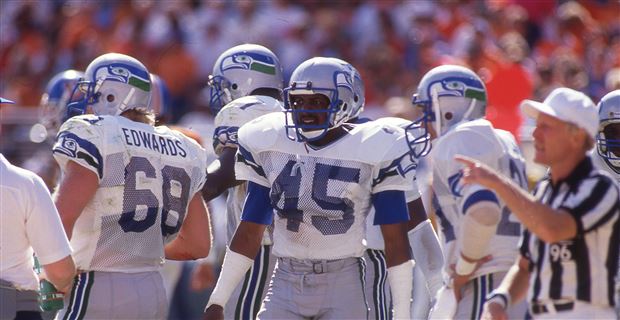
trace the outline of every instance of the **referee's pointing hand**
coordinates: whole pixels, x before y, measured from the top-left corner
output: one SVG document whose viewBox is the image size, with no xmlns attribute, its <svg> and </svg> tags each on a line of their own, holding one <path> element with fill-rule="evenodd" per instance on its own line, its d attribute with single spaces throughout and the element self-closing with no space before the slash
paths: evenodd
<svg viewBox="0 0 620 320">
<path fill-rule="evenodd" d="M 462 178 L 461 180 L 463 184 L 479 184 L 490 189 L 493 189 L 501 179 L 497 172 L 493 169 L 487 165 L 480 162 L 470 157 L 462 155 L 456 155 L 454 159 L 465 165 L 462 171 Z"/>
</svg>

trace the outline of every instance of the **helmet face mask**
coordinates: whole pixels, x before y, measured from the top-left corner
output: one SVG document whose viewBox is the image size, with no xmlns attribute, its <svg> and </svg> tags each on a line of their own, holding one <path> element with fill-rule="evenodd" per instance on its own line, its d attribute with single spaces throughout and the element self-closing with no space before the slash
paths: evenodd
<svg viewBox="0 0 620 320">
<path fill-rule="evenodd" d="M 214 115 L 223 107 L 227 104 L 236 99 L 250 95 L 257 89 L 262 88 L 266 88 L 275 89 L 281 92 L 283 88 L 283 78 L 282 67 L 278 59 L 273 52 L 265 47 L 254 44 L 243 44 L 229 49 L 220 55 L 215 63 L 213 72 L 209 77 L 208 85 L 209 89 L 210 107 Z"/>
<path fill-rule="evenodd" d="M 284 102 L 287 115 L 285 126 L 289 139 L 297 141 L 314 141 L 320 139 L 326 135 L 328 131 L 341 125 L 358 116 L 363 108 L 364 104 L 364 86 L 358 71 L 348 63 L 340 59 L 317 57 L 305 61 L 296 68 L 291 77 L 291 85 L 284 90 Z M 295 97 L 299 95 L 315 95 L 317 94 L 323 95 L 329 102 L 328 107 L 319 109 L 311 106 L 296 104 Z M 324 114 L 325 121 L 309 121 L 312 116 L 318 113 Z M 307 122 L 302 120 L 306 117 Z"/>
<path fill-rule="evenodd" d="M 596 138 L 596 144 L 597 152 L 608 166 L 615 172 L 620 174 L 620 90 L 615 90 L 602 98 L 599 104 L 599 131 Z"/>
<path fill-rule="evenodd" d="M 151 91 L 150 108 L 155 115 L 158 123 L 166 123 L 172 120 L 173 116 L 172 111 L 168 86 L 166 85 L 165 81 L 155 74 L 151 73 L 150 76 L 151 86 L 152 90 Z"/>
<path fill-rule="evenodd" d="M 67 110 L 67 105 L 73 95 L 73 90 L 78 82 L 84 75 L 84 73 L 76 70 L 66 70 L 55 75 L 48 83 L 46 88 L 46 92 L 42 95 L 40 103 L 40 112 L 39 117 L 41 122 L 49 133 L 55 134 L 62 123 L 66 120 Z"/>
<path fill-rule="evenodd" d="M 87 110 L 99 115 L 119 115 L 125 111 L 135 109 L 147 112 L 151 111 L 150 103 L 151 95 L 151 83 L 149 73 L 145 66 L 135 58 L 117 53 L 109 53 L 98 57 L 90 63 L 85 72 L 84 78 L 77 83 L 68 108 L 69 115 L 84 114 Z"/>
<path fill-rule="evenodd" d="M 234 100 L 230 91 L 231 84 L 229 80 L 222 76 L 218 76 L 210 75 L 208 81 L 210 100 L 210 106 L 214 114 L 217 114 L 222 107 Z"/>
</svg>

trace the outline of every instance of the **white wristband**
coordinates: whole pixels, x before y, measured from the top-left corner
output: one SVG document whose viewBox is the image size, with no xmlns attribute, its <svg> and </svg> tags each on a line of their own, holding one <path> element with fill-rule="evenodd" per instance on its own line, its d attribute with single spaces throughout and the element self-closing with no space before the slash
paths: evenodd
<svg viewBox="0 0 620 320">
<path fill-rule="evenodd" d="M 253 264 L 253 260 L 245 256 L 227 248 L 225 257 L 222 266 L 220 275 L 215 288 L 212 293 L 205 309 L 214 304 L 224 307 L 238 283 L 239 283 Z"/>
<path fill-rule="evenodd" d="M 401 264 L 388 268 L 387 273 L 392 295 L 393 311 L 393 319 L 410 319 L 411 296 L 413 287 L 413 268 L 415 264 L 414 260 L 409 260 Z"/>
<path fill-rule="evenodd" d="M 457 261 L 456 265 L 455 270 L 458 275 L 468 275 L 472 273 L 475 270 L 476 266 L 476 262 L 471 262 L 467 261 L 461 256 L 460 255 Z"/>
</svg>

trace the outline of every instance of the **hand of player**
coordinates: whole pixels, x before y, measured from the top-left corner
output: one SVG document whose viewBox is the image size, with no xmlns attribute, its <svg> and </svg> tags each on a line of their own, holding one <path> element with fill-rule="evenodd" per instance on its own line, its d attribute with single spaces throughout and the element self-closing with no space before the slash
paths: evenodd
<svg viewBox="0 0 620 320">
<path fill-rule="evenodd" d="M 472 272 L 466 275 L 460 275 L 456 273 L 455 269 L 455 265 L 450 265 L 453 271 L 452 278 L 452 287 L 454 291 L 457 302 L 458 302 L 462 299 L 462 295 L 461 290 L 465 285 L 470 280 L 472 275 L 480 268 L 480 266 L 492 259 L 492 255 L 488 255 L 476 261 L 476 265 Z"/>
<path fill-rule="evenodd" d="M 215 274 L 213 267 L 210 263 L 199 263 L 194 269 L 191 276 L 190 282 L 190 286 L 193 291 L 201 291 L 214 286 L 216 281 Z"/>
<path fill-rule="evenodd" d="M 472 158 L 466 156 L 460 155 L 456 155 L 454 159 L 459 162 L 465 165 L 465 166 L 462 170 L 463 175 L 461 179 L 463 184 L 479 184 L 490 189 L 492 189 L 501 179 L 495 171 L 491 167 Z"/>
<path fill-rule="evenodd" d="M 223 307 L 219 305 L 213 304 L 206 309 L 203 315 L 203 320 L 223 320 L 224 318 Z"/>
<path fill-rule="evenodd" d="M 502 305 L 496 302 L 491 302 L 489 303 L 485 303 L 483 307 L 483 312 L 481 316 L 481 320 L 508 320 L 507 315 L 505 310 Z"/>
</svg>

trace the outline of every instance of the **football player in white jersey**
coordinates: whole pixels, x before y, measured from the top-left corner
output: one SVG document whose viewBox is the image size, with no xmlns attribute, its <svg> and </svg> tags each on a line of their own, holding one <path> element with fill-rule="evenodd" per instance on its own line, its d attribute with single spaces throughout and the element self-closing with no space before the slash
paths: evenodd
<svg viewBox="0 0 620 320">
<path fill-rule="evenodd" d="M 443 255 L 439 241 L 430 221 L 427 216 L 418 187 L 417 179 L 414 174 L 412 182 L 413 190 L 405 192 L 410 220 L 407 224 L 409 242 L 415 263 L 411 311 L 411 319 L 426 319 L 432 305 L 432 299 L 443 284 L 442 271 L 444 264 Z M 364 257 L 367 263 L 366 294 L 370 309 L 370 318 L 383 319 L 390 319 L 390 301 L 389 286 L 386 282 L 386 272 L 384 246 L 380 228 L 372 223 L 375 211 L 371 209 L 367 223 L 367 234 L 366 243 L 368 248 Z M 411 161 L 418 167 L 418 160 L 427 154 L 421 150 L 424 144 L 430 139 L 418 125 L 417 130 L 412 127 L 409 128 L 408 140 L 413 150 Z M 377 118 L 374 123 L 379 125 L 386 124 L 405 128 L 411 125 L 411 121 L 394 117 Z"/>
<path fill-rule="evenodd" d="M 603 170 L 611 174 L 616 180 L 620 182 L 620 90 L 614 90 L 603 97 L 598 104 L 599 124 L 599 131 L 596 137 L 596 149 L 595 156 L 592 157 L 593 164 L 599 169 Z M 620 319 L 620 276 L 617 277 L 615 288 L 615 306 L 616 316 Z"/>
<path fill-rule="evenodd" d="M 456 154 L 463 154 L 479 160 L 510 176 L 523 188 L 527 188 L 524 160 L 513 136 L 506 131 L 494 129 L 490 122 L 484 119 L 487 93 L 484 84 L 476 74 L 463 66 L 444 65 L 435 68 L 426 73 L 420 82 L 413 100 L 414 105 L 423 109 L 424 115 L 412 124 L 412 129 L 420 122 L 434 139 L 430 156 L 433 169 L 433 206 L 439 220 L 440 236 L 446 261 L 444 268 L 446 284 L 439 292 L 431 318 L 479 318 L 486 295 L 497 286 L 514 261 L 517 255 L 521 226 L 506 207 L 493 192 L 478 185 L 463 186 L 460 182 L 462 165 L 453 160 Z M 525 314 L 525 304 L 511 307 L 511 318 L 523 318 Z"/>
<path fill-rule="evenodd" d="M 233 288 L 253 262 L 252 257 L 257 253 L 264 229 L 274 221 L 274 253 L 278 258 L 278 263 L 258 318 L 270 319 L 333 318 L 367 318 L 368 309 L 363 288 L 365 220 L 371 205 L 376 207 L 375 223 L 381 224 L 385 243 L 389 281 L 391 285 L 395 318 L 409 318 L 412 275 L 412 264 L 406 233 L 407 210 L 404 192 L 412 189 L 411 164 L 403 129 L 387 125 L 346 123 L 356 112 L 356 100 L 360 99 L 353 87 L 363 85 L 353 77 L 349 68 L 338 59 L 326 58 L 312 58 L 299 65 L 292 74 L 290 85 L 284 92 L 286 113 L 271 113 L 246 124 L 239 131 L 238 161 L 235 170 L 238 179 L 248 180 L 248 192 L 241 221 L 225 257 L 221 275 L 206 310 L 208 319 L 219 318 Z M 277 213 L 274 220 L 273 207 Z"/>
<path fill-rule="evenodd" d="M 226 212 L 227 216 L 228 242 L 232 237 L 240 222 L 243 205 L 246 196 L 247 184 L 235 179 L 235 155 L 238 148 L 237 134 L 240 127 L 250 121 L 268 113 L 283 111 L 282 99 L 283 81 L 282 67 L 276 55 L 266 47 L 254 44 L 243 44 L 231 48 L 222 53 L 215 63 L 213 73 L 210 78 L 209 86 L 211 99 L 210 106 L 215 116 L 215 128 L 213 136 L 214 151 L 218 157 L 217 163 L 208 168 L 207 181 L 202 190 L 204 200 L 210 201 L 228 189 Z M 233 293 L 233 298 L 226 306 L 224 313 L 225 319 L 255 319 L 267 291 L 269 281 L 275 267 L 276 259 L 271 250 L 273 243 L 270 230 L 265 230 L 261 247 L 251 268 L 247 271 L 243 282 L 239 283 Z M 206 264 L 199 267 L 212 267 Z"/>
<path fill-rule="evenodd" d="M 442 285 L 442 279 L 443 255 L 436 235 L 426 213 L 416 181 L 411 181 L 414 189 L 405 193 L 410 219 L 408 223 L 408 238 L 417 267 L 414 273 L 411 312 L 411 318 L 416 319 L 427 318 L 431 305 L 431 300 Z M 390 289 L 387 280 L 387 269 L 384 249 L 385 249 L 380 227 L 374 224 L 375 209 L 371 208 L 367 221 L 366 249 L 364 256 L 366 263 L 366 280 L 365 291 L 370 311 L 369 316 L 374 319 L 391 319 L 391 308 Z M 408 141 L 416 152 L 412 154 L 411 162 L 417 167 L 418 159 L 427 154 L 421 150 L 430 137 L 417 125 L 418 130 L 409 129 Z M 355 100 L 357 113 L 352 115 L 351 123 L 364 123 L 372 120 L 358 117 L 364 110 L 364 85 L 354 87 L 356 94 L 361 99 Z M 411 121 L 394 117 L 386 117 L 373 120 L 375 124 L 380 126 L 386 124 L 403 128 L 411 125 Z M 358 71 L 351 65 L 344 61 L 339 60 L 350 68 L 354 78 L 363 83 Z M 415 180 L 415 173 L 411 177 Z"/>
<path fill-rule="evenodd" d="M 592 157 L 594 165 L 600 169 L 608 172 L 620 182 L 620 90 L 615 90 L 605 95 L 598 104 L 599 114 L 599 131 L 596 140 L 596 152 L 597 156 Z"/>
<path fill-rule="evenodd" d="M 63 318 L 121 319 L 136 318 L 163 319 L 166 315 L 166 296 L 159 271 L 165 259 L 187 260 L 206 256 L 210 248 L 210 233 L 208 212 L 199 192 L 206 180 L 206 158 L 204 148 L 182 134 L 165 127 L 154 127 L 154 118 L 149 106 L 151 85 L 146 67 L 136 59 L 122 54 L 109 53 L 98 57 L 87 66 L 84 78 L 76 86 L 84 95 L 68 104 L 69 112 L 92 113 L 73 117 L 65 122 L 58 133 L 53 153 L 61 168 L 62 179 L 55 195 L 55 203 L 74 252 L 73 256 L 80 271 L 70 292 L 65 295 L 65 305 L 58 317 Z"/>
</svg>

